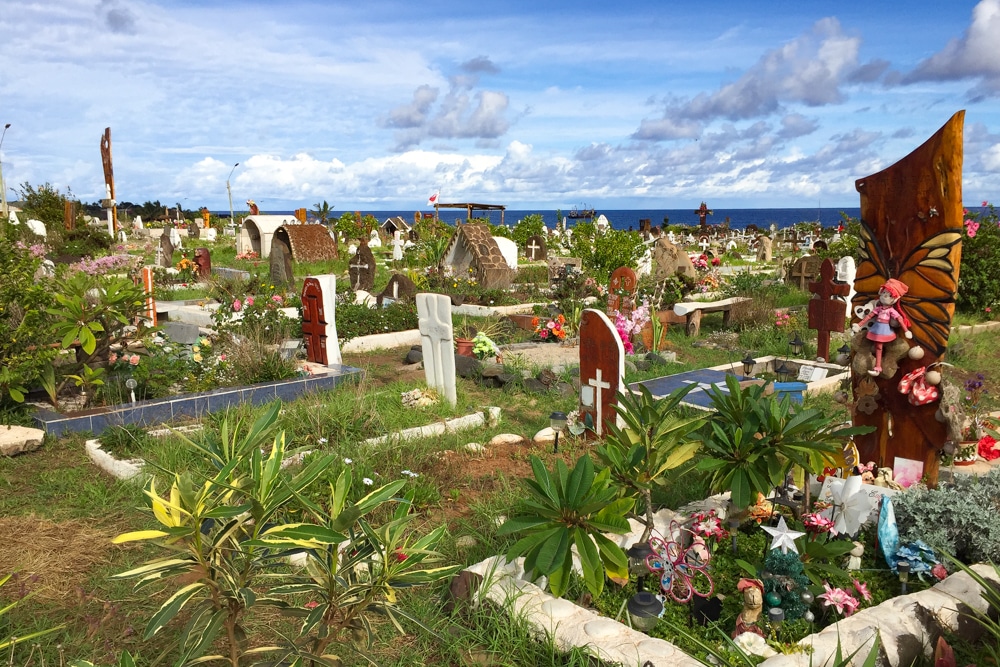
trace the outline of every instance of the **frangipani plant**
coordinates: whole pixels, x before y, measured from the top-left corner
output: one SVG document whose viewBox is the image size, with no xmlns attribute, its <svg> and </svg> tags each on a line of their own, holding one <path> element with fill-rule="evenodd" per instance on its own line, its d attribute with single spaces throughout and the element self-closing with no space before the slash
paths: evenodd
<svg viewBox="0 0 1000 667">
<path fill-rule="evenodd" d="M 552 593 L 560 598 L 568 589 L 572 567 L 571 546 L 577 546 L 586 587 L 596 597 L 603 591 L 605 575 L 621 582 L 628 581 L 628 560 L 622 549 L 603 533 L 626 533 L 630 528 L 625 516 L 634 504 L 633 498 L 621 497 L 608 469 L 596 473 L 589 455 L 584 454 L 577 461 L 571 472 L 561 460 L 557 460 L 553 475 L 536 455 L 531 460 L 534 479 L 522 479 L 527 496 L 518 505 L 518 515 L 507 520 L 500 528 L 500 534 L 525 533 L 523 537 L 507 551 L 507 560 L 525 556 L 525 570 L 533 580 L 546 575 Z"/>
</svg>

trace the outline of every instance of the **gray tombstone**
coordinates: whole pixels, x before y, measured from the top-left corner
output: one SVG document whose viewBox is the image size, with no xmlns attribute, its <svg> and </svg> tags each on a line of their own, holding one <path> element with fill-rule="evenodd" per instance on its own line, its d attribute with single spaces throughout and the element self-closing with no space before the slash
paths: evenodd
<svg viewBox="0 0 1000 667">
<path fill-rule="evenodd" d="M 176 321 L 165 321 L 162 326 L 162 332 L 165 337 L 175 343 L 185 345 L 194 345 L 200 338 L 200 330 L 197 325 Z"/>
<path fill-rule="evenodd" d="M 198 221 L 190 221 L 187 225 L 187 231 L 189 239 L 200 239 L 200 232 L 201 228 Z"/>
<path fill-rule="evenodd" d="M 670 242 L 668 238 L 660 237 L 653 246 L 652 257 L 654 266 L 653 273 L 655 280 L 661 281 L 678 274 L 694 279 L 698 276 L 687 252 Z"/>
<path fill-rule="evenodd" d="M 373 291 L 376 266 L 374 256 L 368 245 L 362 244 L 349 262 L 349 276 L 351 288 L 356 291 L 361 290 L 368 292 Z"/>
<path fill-rule="evenodd" d="M 525 248 L 525 256 L 528 261 L 543 261 L 547 259 L 547 249 L 545 239 L 540 235 L 534 235 L 528 238 Z"/>
<path fill-rule="evenodd" d="M 763 262 L 772 262 L 772 239 L 764 234 L 757 238 L 758 246 L 756 256 L 756 261 Z"/>
<path fill-rule="evenodd" d="M 440 391 L 453 408 L 457 402 L 455 355 L 450 298 L 444 295 L 429 293 L 420 293 L 415 296 L 418 315 L 418 323 L 421 339 L 425 375 L 428 386 Z"/>
<path fill-rule="evenodd" d="M 391 299 L 392 301 L 405 300 L 412 300 L 415 296 L 417 292 L 417 288 L 414 282 L 407 275 L 397 273 L 392 275 L 385 289 L 377 297 L 377 302 L 380 307 L 385 299 Z"/>
<path fill-rule="evenodd" d="M 160 238 L 159 246 L 160 250 L 159 266 L 167 268 L 173 267 L 173 261 L 174 245 L 170 237 L 169 230 L 165 228 L 163 233 Z"/>
<path fill-rule="evenodd" d="M 275 238 L 272 241 L 269 258 L 270 262 L 270 282 L 276 286 L 285 286 L 291 284 L 294 280 L 291 251 L 285 242 Z"/>
</svg>

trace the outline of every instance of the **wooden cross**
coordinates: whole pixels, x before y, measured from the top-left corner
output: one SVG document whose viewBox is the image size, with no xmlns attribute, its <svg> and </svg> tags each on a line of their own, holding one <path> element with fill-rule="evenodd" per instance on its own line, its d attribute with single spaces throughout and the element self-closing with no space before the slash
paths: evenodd
<svg viewBox="0 0 1000 667">
<path fill-rule="evenodd" d="M 809 291 L 816 295 L 808 302 L 808 321 L 809 327 L 818 331 L 817 340 L 817 355 L 825 360 L 829 359 L 830 331 L 844 332 L 845 328 L 845 300 L 851 289 L 850 285 L 834 282 L 835 266 L 829 258 L 824 260 L 820 268 L 820 280 L 808 284 Z"/>
<path fill-rule="evenodd" d="M 699 220 L 701 228 L 705 228 L 707 225 L 706 219 L 708 215 L 712 215 L 713 211 L 708 208 L 705 202 L 702 202 L 700 207 L 694 213 L 699 216 Z"/>
<path fill-rule="evenodd" d="M 595 430 L 599 436 L 603 433 L 602 389 L 611 389 L 611 384 L 602 380 L 602 369 L 598 368 L 596 371 L 596 376 L 588 381 L 588 385 L 595 388 L 595 399 L 596 417 Z"/>
</svg>

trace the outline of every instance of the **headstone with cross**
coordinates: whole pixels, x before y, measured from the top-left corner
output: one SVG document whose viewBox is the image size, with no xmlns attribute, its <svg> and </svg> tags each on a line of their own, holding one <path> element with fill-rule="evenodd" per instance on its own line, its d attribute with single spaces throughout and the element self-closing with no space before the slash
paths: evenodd
<svg viewBox="0 0 1000 667">
<path fill-rule="evenodd" d="M 823 260 L 815 256 L 806 256 L 798 258 L 790 269 L 789 274 L 790 281 L 803 291 L 807 290 L 809 282 L 816 279 L 820 274 L 820 268 Z"/>
<path fill-rule="evenodd" d="M 825 360 L 829 360 L 830 331 L 843 332 L 845 327 L 845 300 L 851 289 L 850 285 L 834 282 L 835 268 L 831 259 L 824 259 L 820 268 L 820 280 L 809 283 L 808 288 L 814 295 L 808 304 L 808 321 L 809 327 L 818 331 L 817 340 L 817 355 Z"/>
<path fill-rule="evenodd" d="M 336 293 L 335 276 L 328 275 L 309 276 L 304 279 L 301 296 L 302 304 L 302 334 L 309 362 L 326 365 L 343 363 L 335 323 L 335 303 Z"/>
<path fill-rule="evenodd" d="M 451 302 L 449 296 L 432 293 L 418 293 L 416 297 L 416 301 L 425 375 L 428 386 L 439 391 L 453 408 L 457 402 L 455 357 Z"/>
<path fill-rule="evenodd" d="M 361 290 L 369 292 L 373 290 L 375 274 L 375 258 L 370 248 L 365 243 L 358 247 L 357 251 L 350 261 L 349 266 L 349 276 L 351 288 L 356 291 Z"/>
<path fill-rule="evenodd" d="M 580 357 L 580 394 L 579 417 L 581 423 L 588 428 L 588 432 L 601 436 L 607 432 L 607 424 L 616 420 L 615 407 L 619 391 L 624 385 L 624 347 L 613 325 L 605 314 L 593 309 L 585 309 L 582 314 L 579 331 L 581 351 L 586 350 Z"/>
<path fill-rule="evenodd" d="M 713 211 L 708 208 L 705 202 L 702 202 L 699 208 L 694 212 L 699 218 L 699 224 L 703 230 L 707 228 L 707 216 L 713 214 Z"/>
<path fill-rule="evenodd" d="M 616 269 L 611 275 L 609 285 L 607 312 L 610 315 L 617 311 L 628 317 L 635 308 L 635 298 L 637 286 L 637 275 L 630 267 L 624 266 Z"/>
<path fill-rule="evenodd" d="M 384 301 L 388 299 L 392 302 L 401 300 L 413 300 L 417 292 L 417 288 L 415 284 L 407 275 L 396 273 L 391 276 L 385 289 L 377 297 L 377 304 L 380 306 L 384 305 Z"/>
<path fill-rule="evenodd" d="M 547 249 L 545 239 L 539 235 L 534 235 L 528 238 L 525 248 L 525 256 L 528 261 L 545 261 L 547 257 Z"/>
<path fill-rule="evenodd" d="M 397 262 L 403 260 L 403 248 L 406 242 L 402 240 L 400 231 L 395 231 L 393 240 L 391 242 L 393 249 L 392 259 Z"/>
</svg>

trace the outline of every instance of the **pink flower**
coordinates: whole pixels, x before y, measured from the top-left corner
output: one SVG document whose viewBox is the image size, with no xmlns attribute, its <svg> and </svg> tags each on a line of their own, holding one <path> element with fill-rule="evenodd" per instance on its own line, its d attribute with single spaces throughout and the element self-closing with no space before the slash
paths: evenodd
<svg viewBox="0 0 1000 667">
<path fill-rule="evenodd" d="M 546 339 L 548 336 L 548 331 L 547 329 L 543 329 L 539 332 L 539 336 L 543 339 Z"/>
<path fill-rule="evenodd" d="M 866 602 L 869 602 L 873 599 L 865 583 L 855 579 L 853 581 L 853 585 L 855 589 L 858 593 Z"/>
<path fill-rule="evenodd" d="M 270 298 L 276 303 L 281 303 L 283 299 L 280 295 L 274 295 Z"/>
<path fill-rule="evenodd" d="M 981 202 L 981 207 L 987 207 L 989 206 L 989 202 L 985 200 Z"/>
<path fill-rule="evenodd" d="M 553 329 L 555 328 L 555 324 L 554 322 L 550 320 L 546 325 L 547 328 L 549 329 Z"/>
<path fill-rule="evenodd" d="M 828 607 L 835 607 L 838 613 L 842 613 L 846 616 L 853 614 L 860 604 L 856 598 L 842 588 L 831 588 L 828 583 L 824 583 L 825 593 L 821 594 L 817 597 L 824 600 L 823 604 Z"/>
<path fill-rule="evenodd" d="M 937 562 L 931 569 L 931 574 L 940 581 L 946 578 L 948 574 L 947 570 L 943 564 Z"/>
<path fill-rule="evenodd" d="M 304 604 L 304 607 L 308 609 L 313 609 L 320 605 L 319 604 L 319 603 L 315 601 L 311 601 Z"/>
<path fill-rule="evenodd" d="M 248 296 L 245 301 L 245 306 L 249 307 L 253 306 L 254 302 L 254 300 L 252 296 Z"/>
<path fill-rule="evenodd" d="M 113 353 L 110 353 L 108 361 L 112 364 L 116 363 L 118 356 L 117 354 L 112 352 Z"/>
<path fill-rule="evenodd" d="M 140 357 L 136 354 L 134 354 L 129 357 L 129 364 L 133 366 L 137 366 L 140 362 Z"/>
<path fill-rule="evenodd" d="M 228 356 L 224 353 L 218 356 L 219 361 L 225 361 L 227 357 Z"/>
<path fill-rule="evenodd" d="M 242 309 L 243 305 L 239 298 L 233 301 L 232 308 L 235 313 L 236 312 L 240 311 Z"/>
<path fill-rule="evenodd" d="M 817 534 L 828 533 L 836 534 L 833 528 L 834 524 L 830 519 L 823 516 L 818 513 L 809 513 L 802 515 L 802 520 L 804 524 L 806 531 Z"/>
</svg>

